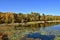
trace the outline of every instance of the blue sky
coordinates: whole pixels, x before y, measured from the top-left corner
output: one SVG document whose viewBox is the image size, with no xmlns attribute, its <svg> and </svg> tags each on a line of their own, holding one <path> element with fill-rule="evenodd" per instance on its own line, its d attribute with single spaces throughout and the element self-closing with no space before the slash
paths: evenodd
<svg viewBox="0 0 60 40">
<path fill-rule="evenodd" d="M 52 15 L 60 15 L 60 0 L 0 0 L 0 12 L 15 12 L 19 13 L 20 12 L 24 13 L 37 12 L 42 14 L 43 13 L 49 15 L 47 14 Z"/>
</svg>

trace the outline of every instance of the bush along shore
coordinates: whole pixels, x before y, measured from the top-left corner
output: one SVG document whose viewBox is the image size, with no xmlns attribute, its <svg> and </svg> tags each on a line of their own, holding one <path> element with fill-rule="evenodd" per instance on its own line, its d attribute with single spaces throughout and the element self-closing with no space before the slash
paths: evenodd
<svg viewBox="0 0 60 40">
<path fill-rule="evenodd" d="M 15 25 L 19 24 L 23 24 L 26 23 L 27 24 L 38 23 L 51 22 L 60 22 L 60 16 L 49 15 L 45 15 L 44 12 L 41 16 L 40 13 L 35 12 L 27 13 L 29 14 L 19 13 L 7 12 L 0 12 L 0 25 L 2 25 L 9 24 L 7 25 L 15 24 L 13 25 L 17 24 Z"/>
</svg>

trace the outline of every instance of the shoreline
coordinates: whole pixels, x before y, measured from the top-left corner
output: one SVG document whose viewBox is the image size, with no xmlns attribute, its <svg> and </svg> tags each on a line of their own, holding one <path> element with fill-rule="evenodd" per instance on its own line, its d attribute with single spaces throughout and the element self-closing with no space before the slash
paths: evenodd
<svg viewBox="0 0 60 40">
<path fill-rule="evenodd" d="M 40 21 L 28 22 L 24 23 L 26 22 L 20 23 L 8 23 L 10 24 L 6 23 L 0 24 L 1 25 L 27 25 L 32 24 L 43 23 L 47 23 L 56 22 L 60 22 L 60 20 L 55 21 L 57 20 L 53 21 Z"/>
</svg>

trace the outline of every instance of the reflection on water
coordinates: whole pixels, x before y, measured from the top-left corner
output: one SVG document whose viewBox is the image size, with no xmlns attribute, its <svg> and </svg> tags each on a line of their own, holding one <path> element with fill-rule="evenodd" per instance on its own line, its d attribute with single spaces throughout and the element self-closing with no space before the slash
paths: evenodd
<svg viewBox="0 0 60 40">
<path fill-rule="evenodd" d="M 30 38 L 37 39 L 38 38 L 42 40 L 54 40 L 55 36 L 56 35 L 42 35 L 39 33 L 30 33 L 25 36 L 26 38 L 24 39 Z"/>
<path fill-rule="evenodd" d="M 0 32 L 3 33 L 7 33 L 9 37 L 10 40 L 20 40 L 26 38 L 30 37 L 29 38 L 31 37 L 35 39 L 35 38 L 39 38 L 40 37 L 40 39 L 45 40 L 43 39 L 49 40 L 49 39 L 53 40 L 55 40 L 59 39 L 60 35 L 59 37 L 60 33 L 59 29 L 60 31 L 60 27 L 59 23 L 46 23 L 42 24 L 37 24 L 25 25 L 12 26 L 4 26 L 0 27 Z M 39 36 L 39 35 L 40 35 L 41 36 Z M 48 38 L 48 39 L 47 39 L 47 38 Z"/>
</svg>

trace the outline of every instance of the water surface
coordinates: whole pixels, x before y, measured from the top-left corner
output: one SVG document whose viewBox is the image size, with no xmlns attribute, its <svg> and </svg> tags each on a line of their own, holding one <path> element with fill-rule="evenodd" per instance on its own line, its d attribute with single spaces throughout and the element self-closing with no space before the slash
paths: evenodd
<svg viewBox="0 0 60 40">
<path fill-rule="evenodd" d="M 18 40 L 16 39 L 20 40 L 26 38 L 24 37 L 29 38 L 27 37 L 32 38 L 30 37 L 35 38 L 33 37 L 38 38 L 42 38 L 40 39 L 44 40 L 45 37 L 46 40 L 50 40 L 49 39 L 52 40 L 50 39 L 55 40 L 59 40 L 60 36 L 60 23 L 45 23 L 43 24 L 37 24 L 25 25 L 18 25 L 14 26 L 10 25 L 2 26 L 0 28 L 0 33 L 7 33 L 9 37 L 10 40 Z M 37 34 L 38 34 L 38 35 L 37 36 Z M 38 36 L 39 35 L 41 36 Z M 48 39 L 47 39 L 47 38 L 48 38 Z"/>
</svg>

